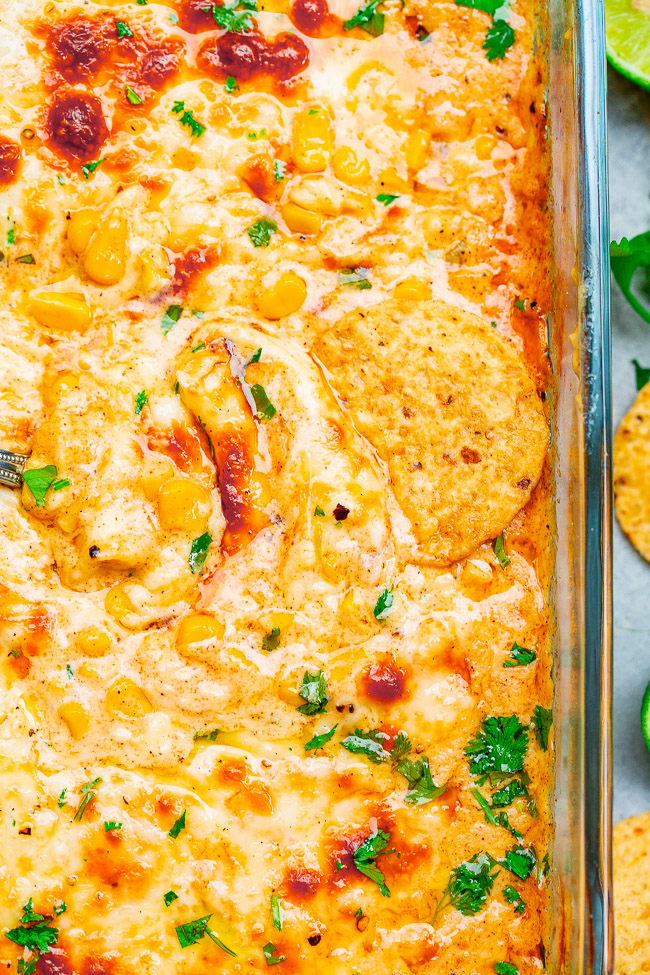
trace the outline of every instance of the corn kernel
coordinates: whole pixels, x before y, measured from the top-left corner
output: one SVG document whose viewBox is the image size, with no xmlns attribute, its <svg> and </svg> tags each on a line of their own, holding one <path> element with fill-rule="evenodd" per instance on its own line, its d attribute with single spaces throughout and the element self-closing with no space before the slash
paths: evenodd
<svg viewBox="0 0 650 975">
<path fill-rule="evenodd" d="M 354 150 L 346 146 L 341 146 L 334 154 L 332 161 L 333 168 L 336 178 L 345 183 L 351 185 L 362 185 L 366 183 L 370 174 L 370 167 L 367 159 L 358 156 Z"/>
<path fill-rule="evenodd" d="M 78 633 L 76 643 L 82 653 L 91 657 L 100 657 L 105 655 L 109 651 L 111 644 L 110 636 L 105 631 L 95 627 L 90 627 Z"/>
<path fill-rule="evenodd" d="M 32 295 L 29 304 L 29 311 L 43 327 L 67 331 L 85 331 L 91 323 L 91 311 L 83 295 L 69 292 L 41 292 Z"/>
<path fill-rule="evenodd" d="M 296 708 L 306 703 L 299 693 L 299 688 L 302 684 L 302 677 L 297 674 L 281 679 L 278 685 L 278 697 L 285 703 L 291 707 Z"/>
<path fill-rule="evenodd" d="M 305 236 L 312 236 L 320 233 L 322 226 L 322 214 L 307 210 L 293 203 L 289 202 L 283 206 L 281 211 L 282 217 L 290 231 Z"/>
<path fill-rule="evenodd" d="M 117 584 L 107 592 L 104 602 L 105 610 L 116 620 L 121 623 L 136 611 L 129 597 L 122 584 Z"/>
<path fill-rule="evenodd" d="M 282 632 L 288 628 L 293 622 L 296 614 L 284 611 L 275 611 L 264 617 L 264 624 L 268 629 L 269 631 L 276 627 Z"/>
<path fill-rule="evenodd" d="M 161 485 L 158 494 L 158 508 L 159 518 L 162 526 L 170 530 L 203 532 L 206 528 L 210 501 L 208 493 L 201 485 L 188 479 L 180 478 L 172 478 Z"/>
<path fill-rule="evenodd" d="M 379 180 L 382 192 L 405 194 L 410 193 L 411 189 L 410 183 L 399 175 L 395 167 L 390 167 L 379 173 Z"/>
<path fill-rule="evenodd" d="M 69 245 L 74 254 L 81 255 L 87 248 L 99 222 L 99 214 L 94 210 L 85 208 L 71 214 L 70 219 L 67 225 L 67 237 Z"/>
<path fill-rule="evenodd" d="M 140 476 L 140 484 L 147 500 L 152 503 L 157 501 L 161 486 L 172 478 L 174 474 L 174 466 L 170 459 L 164 458 L 156 459 L 155 463 L 148 464 L 143 472 Z"/>
<path fill-rule="evenodd" d="M 293 271 L 289 271 L 280 275 L 276 282 L 261 293 L 258 298 L 258 307 L 262 314 L 270 320 L 277 320 L 294 313 L 299 310 L 305 300 L 307 292 L 305 281 Z"/>
<path fill-rule="evenodd" d="M 297 168 L 306 173 L 322 172 L 327 166 L 332 151 L 333 141 L 333 134 L 329 116 L 322 108 L 299 114 L 294 121 L 292 140 L 292 156 Z"/>
<path fill-rule="evenodd" d="M 494 137 L 490 135 L 485 134 L 477 137 L 474 144 L 475 154 L 479 160 L 485 160 L 489 159 L 496 145 L 496 141 Z"/>
<path fill-rule="evenodd" d="M 344 199 L 343 208 L 343 212 L 361 216 L 362 217 L 367 216 L 375 211 L 372 197 L 368 193 L 354 192 L 349 192 Z"/>
<path fill-rule="evenodd" d="M 158 291 L 170 283 L 170 279 L 162 274 L 158 268 L 154 266 L 153 260 L 151 256 L 140 255 L 139 259 L 140 267 L 140 286 L 143 293 L 147 294 L 154 291 Z"/>
<path fill-rule="evenodd" d="M 127 231 L 128 227 L 126 217 L 118 213 L 113 213 L 108 218 L 97 230 L 92 239 L 84 261 L 84 267 L 88 275 L 95 283 L 105 286 L 116 285 L 124 275 L 126 268 L 125 260 Z"/>
<path fill-rule="evenodd" d="M 179 653 L 187 656 L 187 652 L 192 646 L 213 640 L 221 640 L 225 632 L 225 625 L 213 616 L 202 613 L 195 613 L 182 618 L 176 636 L 176 645 Z"/>
<path fill-rule="evenodd" d="M 427 283 L 416 278 L 411 277 L 399 282 L 395 287 L 393 293 L 393 297 L 398 299 L 417 300 L 425 300 L 431 298 L 431 288 Z"/>
<path fill-rule="evenodd" d="M 112 716 L 137 719 L 144 716 L 153 710 L 152 705 L 140 687 L 128 678 L 118 678 L 111 686 L 106 693 L 105 702 L 105 708 Z"/>
<path fill-rule="evenodd" d="M 66 723 L 72 737 L 78 740 L 84 736 L 89 730 L 89 716 L 87 710 L 81 703 L 74 701 L 69 701 L 60 706 L 58 710 L 58 714 Z"/>
<path fill-rule="evenodd" d="M 416 130 L 410 134 L 407 140 L 405 150 L 405 159 L 407 167 L 411 170 L 417 171 L 423 168 L 426 162 L 428 145 L 430 140 L 428 134 L 422 130 Z"/>
</svg>

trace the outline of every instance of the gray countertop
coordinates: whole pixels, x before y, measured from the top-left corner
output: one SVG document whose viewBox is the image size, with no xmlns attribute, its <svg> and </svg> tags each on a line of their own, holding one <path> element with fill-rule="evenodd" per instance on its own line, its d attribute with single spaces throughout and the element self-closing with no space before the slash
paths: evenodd
<svg viewBox="0 0 650 975">
<path fill-rule="evenodd" d="M 614 533 L 614 822 L 625 816 L 650 810 L 650 757 L 641 734 L 639 714 L 642 695 L 650 676 L 650 566 L 636 553 L 615 522 Z M 631 83 L 610 68 L 608 78 L 609 91 L 608 98 L 611 237 L 618 240 L 650 229 L 650 94 Z M 613 417 L 615 430 L 636 395 L 634 371 L 631 360 L 636 357 L 642 365 L 650 366 L 650 327 L 630 307 L 621 295 L 617 285 L 612 281 L 613 381 Z"/>
</svg>

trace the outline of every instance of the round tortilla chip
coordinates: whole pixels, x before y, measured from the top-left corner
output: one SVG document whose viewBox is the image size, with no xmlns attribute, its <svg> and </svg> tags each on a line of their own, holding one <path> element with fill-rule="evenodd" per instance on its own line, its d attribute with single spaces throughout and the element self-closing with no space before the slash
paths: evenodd
<svg viewBox="0 0 650 975">
<path fill-rule="evenodd" d="M 615 922 L 615 975 L 638 975 L 650 973 L 650 813 L 645 813 L 620 821 L 613 829 L 614 918 Z"/>
<path fill-rule="evenodd" d="M 367 309 L 350 312 L 318 339 L 313 350 L 330 374 L 330 380 L 361 433 L 368 439 L 388 466 L 395 498 L 410 521 L 417 544 L 409 556 L 447 565 L 475 550 L 480 543 L 498 537 L 529 497 L 539 478 L 548 448 L 548 428 L 540 398 L 515 346 L 507 342 L 479 318 L 440 301 L 417 302 L 389 300 Z"/>
<path fill-rule="evenodd" d="M 615 437 L 613 451 L 615 508 L 620 526 L 637 550 L 646 560 L 650 561 L 650 382 L 641 389 L 632 407 L 621 422 Z"/>
</svg>

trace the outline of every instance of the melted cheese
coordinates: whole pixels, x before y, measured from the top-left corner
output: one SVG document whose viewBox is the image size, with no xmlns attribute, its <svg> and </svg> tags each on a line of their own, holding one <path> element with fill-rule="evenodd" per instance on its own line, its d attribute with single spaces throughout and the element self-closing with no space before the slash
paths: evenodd
<svg viewBox="0 0 650 975">
<path fill-rule="evenodd" d="M 0 489 L 1 766 L 0 921 L 4 932 L 17 926 L 24 903 L 47 915 L 63 900 L 56 944 L 37 961 L 37 973 L 183 973 L 264 971 L 281 956 L 278 972 L 378 975 L 490 973 L 505 960 L 525 975 L 539 972 L 547 929 L 545 880 L 520 880 L 503 866 L 483 909 L 471 917 L 452 907 L 434 916 L 453 869 L 482 851 L 499 860 L 517 842 L 506 829 L 487 823 L 475 800 L 465 748 L 486 715 L 516 714 L 529 725 L 535 705 L 549 706 L 547 479 L 507 531 L 509 566 L 503 570 L 489 542 L 450 567 L 400 560 L 400 543 L 411 531 L 378 453 L 361 435 L 309 349 L 344 313 L 390 298 L 401 284 L 481 316 L 514 342 L 541 389 L 547 380 L 543 335 L 549 295 L 543 66 L 533 51 L 539 11 L 533 0 L 512 0 L 507 16 L 517 38 L 504 59 L 489 63 L 482 48 L 490 17 L 447 0 L 384 0 L 385 30 L 379 37 L 340 26 L 357 12 L 354 0 L 332 2 L 335 27 L 316 38 L 296 30 L 285 2 L 266 0 L 254 17 L 266 39 L 290 30 L 309 49 L 309 66 L 287 81 L 270 71 L 230 87 L 200 67 L 202 46 L 222 30 L 184 31 L 191 4 L 6 0 L 0 14 L 0 136 L 21 149 L 19 172 L 0 167 L 2 447 L 32 453 L 30 468 L 53 464 L 69 482 L 38 507 L 31 493 Z M 414 760 L 426 756 L 442 795 L 420 806 L 405 801 L 409 782 L 389 761 L 376 765 L 340 745 L 356 729 L 408 734 Z M 541 861 L 548 847 L 550 759 L 531 730 L 525 766 L 537 815 L 521 800 L 507 810 L 510 823 Z M 108 132 L 96 155 L 70 154 L 53 137 L 51 106 L 71 95 L 97 98 Z M 97 68 L 71 76 L 52 44 L 58 25 L 82 21 L 109 24 L 108 54 Z M 142 81 L 146 53 L 171 38 L 185 54 L 178 70 L 157 87 Z M 353 851 L 381 829 L 393 851 L 377 859 L 391 896 L 354 866 Z M 261 297 L 291 273 L 304 283 L 304 301 L 287 315 L 266 317 Z M 301 714 L 303 674 L 326 675 L 328 700 L 324 713 Z M 175 929 L 209 914 L 211 930 L 236 956 L 206 937 L 183 948 Z M 325 163 L 306 166 L 298 135 L 324 116 L 329 123 L 314 142 Z M 46 321 L 37 300 L 73 294 L 87 321 L 63 311 Z M 538 654 L 533 666 L 503 668 L 514 641 Z M 0 961 L 13 971 L 23 950 L 0 937 Z M 261 219 L 273 220 L 268 246 L 255 246 L 249 231 Z M 116 19 L 146 45 L 134 53 L 114 35 Z M 204 566 L 190 566 L 191 544 L 210 536 Z M 201 615 L 203 640 L 187 641 L 180 624 Z M 277 414 L 262 420 L 253 387 L 262 387 Z M 527 905 L 520 915 L 502 892 L 513 884 Z M 376 619 L 378 601 L 388 589 L 394 598 L 385 619 Z M 309 740 L 338 727 L 324 748 L 305 750 Z M 272 925 L 271 896 L 279 897 L 283 930 Z M 197 137 L 181 116 L 186 110 L 206 129 Z M 350 177 L 349 150 L 368 166 Z M 175 839 L 168 832 L 183 813 L 185 826 Z"/>
</svg>

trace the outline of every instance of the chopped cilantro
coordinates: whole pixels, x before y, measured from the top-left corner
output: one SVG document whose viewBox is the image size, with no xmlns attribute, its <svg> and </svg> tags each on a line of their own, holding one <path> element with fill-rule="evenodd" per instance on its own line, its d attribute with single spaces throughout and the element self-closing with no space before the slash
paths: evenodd
<svg viewBox="0 0 650 975">
<path fill-rule="evenodd" d="M 436 786 L 432 778 L 428 758 L 424 757 L 415 761 L 404 759 L 397 766 L 397 771 L 407 779 L 410 788 L 405 797 L 405 801 L 416 806 L 420 806 L 432 801 L 442 795 L 447 790 L 447 783 L 441 786 Z"/>
<path fill-rule="evenodd" d="M 541 748 L 545 752 L 548 747 L 549 735 L 553 720 L 552 711 L 544 708 L 536 704 L 533 715 L 532 724 L 534 728 Z"/>
<path fill-rule="evenodd" d="M 32 265 L 36 263 L 34 256 L 30 253 L 22 255 L 16 258 L 16 262 L 26 264 Z"/>
<path fill-rule="evenodd" d="M 321 506 L 317 505 L 315 508 L 314 515 L 318 517 L 325 517 L 325 512 L 322 508 Z"/>
<path fill-rule="evenodd" d="M 645 321 L 650 323 L 650 309 L 646 301 L 642 301 L 640 297 L 649 298 L 650 282 L 650 231 L 640 234 L 630 239 L 623 237 L 620 242 L 610 242 L 610 254 L 611 270 L 615 279 L 628 302 Z M 639 287 L 633 291 L 632 285 L 639 271 L 638 283 Z"/>
<path fill-rule="evenodd" d="M 271 911 L 273 924 L 278 931 L 282 931 L 282 916 L 280 900 L 277 894 L 273 893 L 271 896 Z"/>
<path fill-rule="evenodd" d="M 497 59 L 503 59 L 507 50 L 515 43 L 515 33 L 513 29 L 507 21 L 500 19 L 494 21 L 491 27 L 488 29 L 483 47 L 486 52 L 487 59 L 491 62 Z"/>
<path fill-rule="evenodd" d="M 270 632 L 263 637 L 262 644 L 262 650 L 266 652 L 273 652 L 278 648 L 281 631 L 280 627 L 277 626 L 272 628 Z"/>
<path fill-rule="evenodd" d="M 511 562 L 510 558 L 506 555 L 504 545 L 504 538 L 502 534 L 496 538 L 494 544 L 494 548 L 495 554 L 499 563 L 502 568 L 506 568 Z"/>
<path fill-rule="evenodd" d="M 228 93 L 232 93 L 239 88 L 235 78 L 232 76 L 227 76 L 224 86 L 225 91 Z"/>
<path fill-rule="evenodd" d="M 650 379 L 650 368 L 646 368 L 641 366 L 635 358 L 632 362 L 635 368 L 636 387 L 638 392 L 642 389 Z"/>
<path fill-rule="evenodd" d="M 257 9 L 256 3 L 250 0 L 246 0 L 243 3 L 236 0 L 234 3 L 225 3 L 212 6 L 212 13 L 214 20 L 218 26 L 227 31 L 238 33 L 247 32 L 253 30 L 255 22 L 248 11 Z M 243 10 L 237 10 L 243 7 Z"/>
<path fill-rule="evenodd" d="M 374 615 L 377 620 L 383 620 L 389 615 L 393 605 L 394 600 L 393 589 L 383 589 L 376 602 L 373 612 Z"/>
<path fill-rule="evenodd" d="M 191 349 L 192 354 L 204 348 L 205 346 L 205 342 L 201 342 Z"/>
<path fill-rule="evenodd" d="M 87 807 L 96 796 L 95 787 L 102 782 L 102 778 L 98 777 L 93 780 L 82 787 L 80 791 L 82 795 L 82 797 L 76 812 L 73 818 L 73 821 L 80 822 L 84 814 Z"/>
<path fill-rule="evenodd" d="M 312 715 L 322 713 L 326 710 L 326 706 L 329 700 L 326 677 L 321 669 L 312 674 L 306 671 L 303 678 L 302 684 L 298 692 L 306 703 L 298 707 L 298 711 L 306 715 Z"/>
<path fill-rule="evenodd" d="M 219 729 L 214 729 L 209 732 L 201 734 L 197 731 L 194 735 L 194 740 L 200 740 L 215 741 L 217 738 L 219 733 Z"/>
<path fill-rule="evenodd" d="M 353 754 L 363 754 L 376 765 L 389 759 L 391 753 L 384 746 L 384 742 L 388 740 L 389 736 L 387 734 L 376 729 L 365 732 L 357 728 L 354 733 L 349 735 L 341 741 L 341 745 L 348 751 Z"/>
<path fill-rule="evenodd" d="M 162 319 L 161 324 L 161 328 L 163 335 L 167 335 L 171 331 L 182 315 L 184 310 L 183 306 L 174 304 L 169 306 Z"/>
<path fill-rule="evenodd" d="M 285 178 L 286 168 L 285 163 L 281 160 L 275 160 L 274 165 L 275 177 L 276 183 L 281 181 Z"/>
<path fill-rule="evenodd" d="M 15 242 L 16 232 L 16 228 L 14 225 L 7 233 L 7 245 L 12 246 Z"/>
<path fill-rule="evenodd" d="M 273 220 L 267 217 L 262 217 L 255 222 L 252 226 L 247 229 L 247 233 L 251 241 L 255 247 L 265 247 L 269 245 L 272 235 L 277 232 L 277 223 Z"/>
<path fill-rule="evenodd" d="M 504 897 L 508 902 L 513 904 L 515 912 L 519 914 L 523 914 L 526 906 L 518 891 L 510 885 L 505 885 L 503 891 Z"/>
<path fill-rule="evenodd" d="M 179 120 L 181 125 L 188 127 L 194 137 L 198 138 L 202 136 L 206 130 L 206 127 L 196 119 L 191 111 L 185 109 L 184 101 L 175 101 L 171 110 L 173 113 L 178 115 L 182 114 Z"/>
<path fill-rule="evenodd" d="M 492 785 L 521 771 L 528 746 L 528 732 L 515 714 L 508 716 L 486 717 L 483 721 L 480 731 L 466 746 L 464 753 L 469 759 L 471 773 L 482 786 L 489 777 Z"/>
<path fill-rule="evenodd" d="M 69 663 L 66 666 L 66 671 L 69 678 L 69 679 L 73 679 L 74 675 L 73 671 Z"/>
<path fill-rule="evenodd" d="M 122 39 L 125 37 L 133 37 L 133 33 L 127 24 L 122 21 L 117 20 L 116 24 L 118 35 L 118 39 Z"/>
<path fill-rule="evenodd" d="M 105 832 L 110 832 L 116 830 L 121 830 L 123 823 L 118 823 L 114 821 L 105 821 L 104 824 Z"/>
<path fill-rule="evenodd" d="M 512 827 L 509 822 L 507 814 L 503 811 L 497 814 L 494 813 L 493 809 L 485 798 L 477 788 L 472 788 L 472 793 L 483 812 L 487 823 L 496 827 L 501 827 L 505 829 L 518 839 L 522 839 L 522 834 Z"/>
<path fill-rule="evenodd" d="M 65 797 L 67 792 L 67 788 L 63 788 L 58 798 L 57 802 L 58 808 L 62 808 L 66 805 L 66 801 Z"/>
<path fill-rule="evenodd" d="M 246 366 L 260 361 L 262 354 L 262 349 L 261 347 L 253 352 L 246 362 Z"/>
<path fill-rule="evenodd" d="M 52 483 L 52 488 L 55 492 L 59 491 L 68 486 L 70 486 L 71 482 L 69 478 L 64 478 L 56 480 Z"/>
<path fill-rule="evenodd" d="M 396 737 L 392 748 L 390 752 L 391 759 L 394 764 L 410 752 L 412 744 L 406 733 L 401 730 Z"/>
<path fill-rule="evenodd" d="M 205 316 L 205 312 L 200 310 L 194 309 L 193 309 L 191 313 L 191 314 L 199 320 L 203 320 Z"/>
<path fill-rule="evenodd" d="M 526 880 L 532 873 L 538 861 L 533 847 L 527 848 L 521 846 L 516 846 L 507 852 L 502 862 L 504 866 L 522 880 Z"/>
<path fill-rule="evenodd" d="M 176 932 L 181 948 L 185 948 L 195 944 L 206 935 L 224 951 L 232 957 L 236 957 L 236 953 L 228 947 L 207 927 L 212 915 L 209 915 L 176 927 Z"/>
<path fill-rule="evenodd" d="M 143 100 L 134 89 L 129 86 L 125 86 L 125 93 L 128 100 L 132 105 L 139 105 L 143 103 Z"/>
<path fill-rule="evenodd" d="M 504 662 L 503 667 L 509 668 L 528 665 L 534 662 L 537 658 L 536 653 L 529 649 L 519 646 L 515 640 L 510 650 L 510 658 Z"/>
<path fill-rule="evenodd" d="M 143 6 L 148 4 L 148 0 L 136 0 L 136 3 Z"/>
<path fill-rule="evenodd" d="M 504 962 L 494 962 L 494 968 L 496 975 L 519 975 L 519 972 L 516 966 L 510 963 Z"/>
<path fill-rule="evenodd" d="M 269 399 L 264 387 L 259 384 L 253 384 L 250 388 L 250 392 L 253 398 L 255 406 L 255 416 L 261 420 L 270 421 L 276 415 L 277 411 Z"/>
<path fill-rule="evenodd" d="M 439 912 L 449 904 L 454 907 L 463 915 L 470 916 L 478 914 L 485 905 L 499 871 L 491 872 L 497 865 L 495 860 L 487 853 L 476 854 L 469 860 L 462 863 L 451 872 L 449 883 L 437 908 L 434 917 L 434 921 Z"/>
<path fill-rule="evenodd" d="M 314 736 L 310 741 L 305 744 L 305 751 L 315 750 L 324 746 L 329 741 L 330 741 L 336 731 L 338 725 L 336 724 L 328 731 Z"/>
<path fill-rule="evenodd" d="M 105 159 L 101 158 L 95 162 L 90 163 L 82 165 L 81 169 L 85 179 L 88 180 L 91 174 L 92 175 Z"/>
<path fill-rule="evenodd" d="M 173 839 L 175 839 L 179 836 L 180 832 L 186 828 L 186 810 L 184 810 L 180 817 L 176 820 L 171 828 L 168 833 L 168 836 Z"/>
<path fill-rule="evenodd" d="M 47 465 L 42 468 L 33 468 L 24 471 L 22 476 L 23 480 L 36 502 L 37 507 L 41 507 L 45 505 L 46 501 L 46 493 L 55 480 L 57 475 L 57 469 L 55 465 Z"/>
<path fill-rule="evenodd" d="M 373 36 L 379 36 L 384 32 L 385 15 L 376 11 L 378 7 L 384 0 L 370 0 L 372 1 L 360 7 L 353 17 L 342 24 L 345 31 L 358 27 L 362 29 Z"/>
<path fill-rule="evenodd" d="M 526 304 L 525 300 L 520 299 L 516 299 L 514 302 L 515 309 L 516 308 L 522 312 L 524 312 L 526 308 Z"/>
<path fill-rule="evenodd" d="M 136 396 L 135 401 L 135 416 L 140 415 L 144 407 L 148 402 L 148 395 L 145 390 L 141 390 Z"/>
<path fill-rule="evenodd" d="M 513 803 L 516 798 L 528 796 L 528 791 L 525 783 L 519 778 L 515 778 L 498 790 L 493 793 L 492 798 L 492 808 L 501 808 L 509 806 Z"/>
<path fill-rule="evenodd" d="M 281 955 L 275 956 L 276 947 L 270 942 L 263 946 L 263 951 L 266 962 L 268 966 L 279 964 L 286 961 L 286 956 Z"/>
<path fill-rule="evenodd" d="M 5 937 L 17 945 L 34 953 L 31 959 L 27 962 L 23 961 L 21 969 L 19 961 L 19 970 L 24 975 L 34 975 L 36 964 L 41 955 L 49 952 L 52 946 L 56 944 L 59 933 L 58 929 L 50 926 L 50 922 L 54 919 L 53 915 L 44 915 L 34 911 L 31 896 L 23 909 L 23 914 L 19 922 L 20 926 L 5 932 Z M 54 915 L 59 916 L 66 910 L 66 904 L 62 902 L 59 906 L 54 908 Z"/>
<path fill-rule="evenodd" d="M 500 7 L 504 5 L 504 0 L 455 0 L 456 4 L 483 11 L 493 16 Z"/>
<path fill-rule="evenodd" d="M 192 541 L 188 560 L 192 573 L 197 574 L 202 570 L 206 561 L 208 550 L 212 540 L 211 536 L 207 531 L 200 536 Z"/>
<path fill-rule="evenodd" d="M 386 850 L 390 838 L 390 834 L 381 830 L 376 830 L 367 837 L 353 853 L 353 862 L 358 870 L 377 884 L 383 896 L 390 897 L 390 892 L 385 882 L 385 877 L 376 862 L 379 856 L 395 852 L 394 850 Z"/>
<path fill-rule="evenodd" d="M 338 273 L 339 283 L 345 286 L 354 287 L 358 290 L 368 290 L 372 288 L 372 284 L 368 278 L 368 269 L 364 267 L 359 267 L 355 269 L 351 268 L 343 269 Z"/>
<path fill-rule="evenodd" d="M 165 904 L 168 908 L 174 901 L 178 899 L 178 895 L 172 890 L 170 890 L 163 895 L 163 899 Z"/>
<path fill-rule="evenodd" d="M 376 196 L 377 201 L 381 203 L 386 207 L 393 203 L 395 200 L 399 198 L 400 194 L 381 193 Z"/>
</svg>

